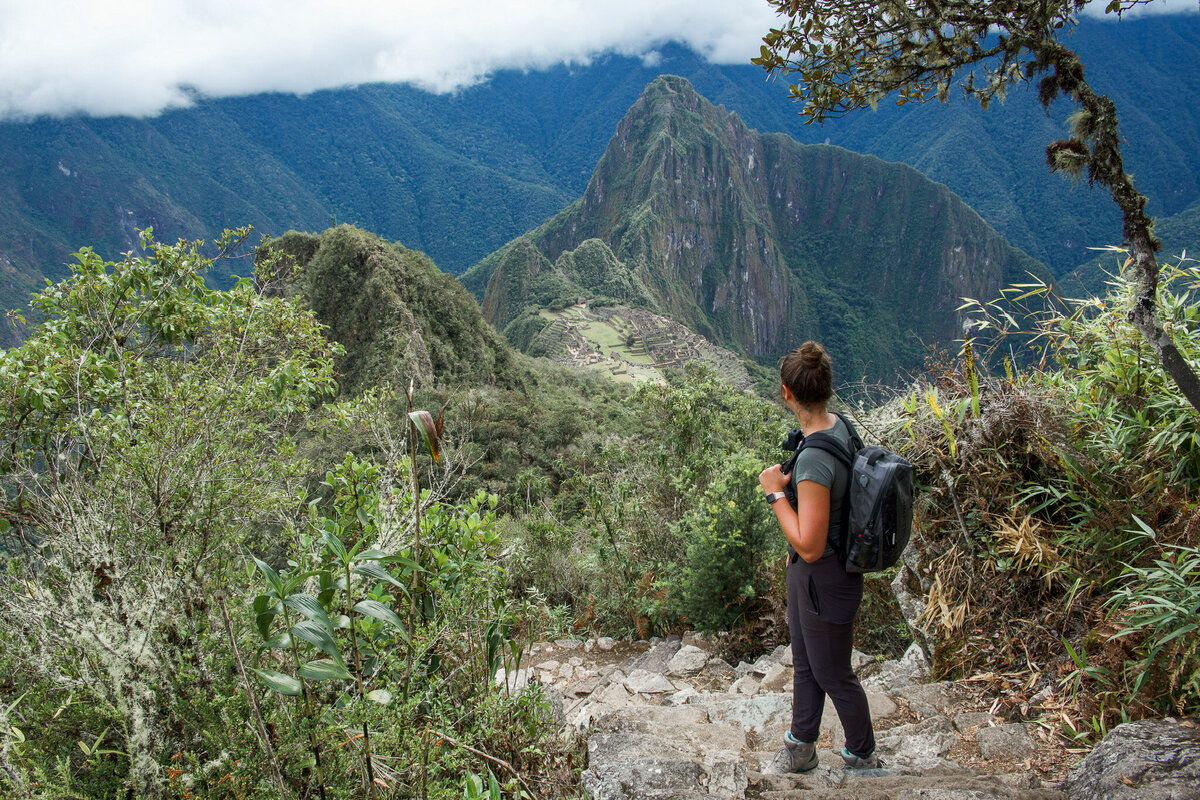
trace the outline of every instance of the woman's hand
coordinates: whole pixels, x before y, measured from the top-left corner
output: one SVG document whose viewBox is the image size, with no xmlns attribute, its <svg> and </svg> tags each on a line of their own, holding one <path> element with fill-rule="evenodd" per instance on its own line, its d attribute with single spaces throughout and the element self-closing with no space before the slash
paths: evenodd
<svg viewBox="0 0 1200 800">
<path fill-rule="evenodd" d="M 781 465 L 777 464 L 763 470 L 759 476 L 760 484 L 766 493 L 783 491 L 787 484 L 790 476 L 782 472 Z"/>
</svg>

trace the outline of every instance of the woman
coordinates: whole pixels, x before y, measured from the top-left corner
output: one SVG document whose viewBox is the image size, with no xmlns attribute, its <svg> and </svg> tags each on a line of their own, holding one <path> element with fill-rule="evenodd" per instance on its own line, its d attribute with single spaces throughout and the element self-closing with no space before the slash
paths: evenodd
<svg viewBox="0 0 1200 800">
<path fill-rule="evenodd" d="M 773 772 L 805 772 L 818 766 L 816 746 L 826 694 L 831 698 L 847 736 L 842 756 L 849 768 L 879 767 L 867 698 L 850 664 L 855 616 L 863 595 L 863 576 L 846 573 L 834 551 L 829 529 L 839 530 L 849 476 L 847 468 L 830 453 L 811 447 L 801 451 L 789 476 L 777 464 L 762 471 L 759 478 L 788 543 L 787 598 L 794 673 L 793 719 L 785 737 L 785 745 L 768 769 Z M 826 408 L 832 393 L 832 367 L 830 357 L 819 343 L 808 341 L 780 361 L 781 392 L 785 403 L 795 414 L 805 436 L 823 430 L 849 449 L 851 435 L 845 423 Z M 784 488 L 791 480 L 798 500 L 795 508 L 785 499 Z"/>
</svg>

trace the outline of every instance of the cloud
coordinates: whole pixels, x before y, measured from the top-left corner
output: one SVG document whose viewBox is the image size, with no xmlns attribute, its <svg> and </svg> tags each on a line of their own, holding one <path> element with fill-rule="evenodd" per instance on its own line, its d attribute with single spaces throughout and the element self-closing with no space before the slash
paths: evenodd
<svg viewBox="0 0 1200 800">
<path fill-rule="evenodd" d="M 761 37 L 777 18 L 764 0 L 477 0 L 455 3 L 427 0 L 197 0 L 0 0 L 0 119 L 78 114 L 151 116 L 169 108 L 188 105 L 196 95 L 215 97 L 273 91 L 299 93 L 371 82 L 406 82 L 441 93 L 476 83 L 498 69 L 538 69 L 561 63 L 586 63 L 600 54 L 611 52 L 653 59 L 655 48 L 673 39 L 720 63 L 745 63 L 756 54 Z"/>
<path fill-rule="evenodd" d="M 0 0 L 0 120 L 76 114 L 145 116 L 192 103 L 196 96 L 216 97 L 274 91 L 299 93 L 371 82 L 406 82 L 441 93 L 477 83 L 499 69 L 539 69 L 562 63 L 579 65 L 607 52 L 640 57 L 653 64 L 659 45 L 678 40 L 717 63 L 747 63 L 757 52 L 761 37 L 778 19 L 765 0 L 431 0 L 21 0 Z M 1155 0 L 1137 13 L 1197 11 L 1197 0 Z M 1102 13 L 1104 0 L 1097 0 L 1088 13 Z"/>
</svg>

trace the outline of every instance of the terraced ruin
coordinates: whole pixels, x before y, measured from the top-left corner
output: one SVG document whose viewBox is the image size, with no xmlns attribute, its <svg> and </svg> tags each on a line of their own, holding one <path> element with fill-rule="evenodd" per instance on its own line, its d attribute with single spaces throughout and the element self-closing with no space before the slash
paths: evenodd
<svg viewBox="0 0 1200 800">
<path fill-rule="evenodd" d="M 729 382 L 740 387 L 749 387 L 752 382 L 745 366 L 735 353 L 712 343 L 678 323 L 643 309 L 620 306 L 591 306 L 586 302 L 559 311 L 541 310 L 540 315 L 549 322 L 535 340 L 532 349 L 558 362 L 604 371 L 619 381 L 634 382 L 661 380 L 663 370 L 681 368 L 689 362 L 702 361 Z"/>
</svg>

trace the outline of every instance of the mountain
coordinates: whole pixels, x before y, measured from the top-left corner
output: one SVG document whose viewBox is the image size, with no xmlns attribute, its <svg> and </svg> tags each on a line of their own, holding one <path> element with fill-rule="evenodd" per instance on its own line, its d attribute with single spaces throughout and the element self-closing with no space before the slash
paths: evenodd
<svg viewBox="0 0 1200 800">
<path fill-rule="evenodd" d="M 400 388 L 412 378 L 423 388 L 463 384 L 519 387 L 522 379 L 511 349 L 483 319 L 477 303 L 456 278 L 443 272 L 424 254 L 384 240 L 374 234 L 342 224 L 317 235 L 291 231 L 260 246 L 257 257 L 261 264 L 271 252 L 294 273 L 283 290 L 298 296 L 326 327 L 328 336 L 345 347 L 335 366 L 342 394 L 352 395 L 372 387 Z"/>
<path fill-rule="evenodd" d="M 582 197 L 544 224 L 478 263 L 463 275 L 463 283 L 481 297 L 485 317 L 519 346 L 528 348 L 546 322 L 541 312 L 581 302 L 640 306 L 672 318 L 713 341 L 768 364 L 808 337 L 821 339 L 839 355 L 843 381 L 888 379 L 899 369 L 917 367 L 931 342 L 948 342 L 962 332 L 956 310 L 963 296 L 994 298 L 1001 287 L 1031 272 L 1047 276 L 1041 264 L 1011 246 L 953 193 L 909 167 L 827 145 L 801 145 L 783 134 L 755 132 L 736 114 L 714 106 L 681 77 L 663 76 L 652 82 L 620 122 Z"/>
<path fill-rule="evenodd" d="M 1005 103 L 985 111 L 955 96 L 949 104 L 881 105 L 877 113 L 860 112 L 818 127 L 802 125 L 781 81 L 769 82 L 756 66 L 716 66 L 679 46 L 664 46 L 654 58 L 602 57 L 589 64 L 527 72 L 500 72 L 485 83 L 453 94 L 434 95 L 403 85 L 370 85 L 297 97 L 280 93 L 206 101 L 150 119 L 76 117 L 0 124 L 0 306 L 20 306 L 44 276 L 60 276 L 71 251 L 90 245 L 111 259 L 136 245 L 135 230 L 152 224 L 159 239 L 211 238 L 224 227 L 251 224 L 272 237 L 290 229 L 322 230 L 337 222 L 351 223 L 430 254 L 440 266 L 458 273 L 580 196 L 617 123 L 648 82 L 665 70 L 688 78 L 703 95 L 736 111 L 752 128 L 787 133 L 804 143 L 827 143 L 909 164 L 950 187 L 1006 238 L 1061 274 L 1088 258 L 1085 246 L 1117 243 L 1121 226 L 1106 195 L 1047 172 L 1043 147 L 1062 135 L 1069 105 L 1061 100 L 1047 116 L 1030 89 L 1011 91 Z M 1172 216 L 1200 199 L 1200 15 L 1176 15 L 1112 22 L 1084 20 L 1068 41 L 1082 56 L 1093 84 L 1117 102 L 1129 165 L 1156 216 Z"/>
</svg>

